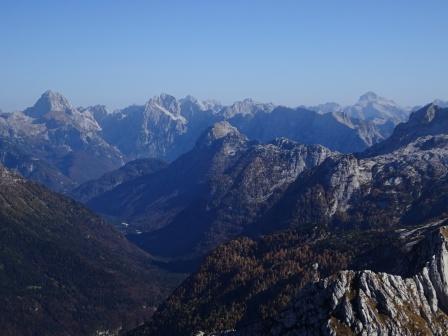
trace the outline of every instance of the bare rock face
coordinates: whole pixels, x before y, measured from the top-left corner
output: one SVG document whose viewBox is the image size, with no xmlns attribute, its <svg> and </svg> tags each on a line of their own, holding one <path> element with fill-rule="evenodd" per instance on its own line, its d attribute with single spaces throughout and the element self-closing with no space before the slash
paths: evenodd
<svg viewBox="0 0 448 336">
<path fill-rule="evenodd" d="M 73 188 L 76 184 L 100 177 L 105 172 L 120 167 L 124 162 L 124 157 L 116 148 L 105 141 L 101 135 L 101 128 L 94 116 L 89 110 L 78 109 L 72 106 L 67 99 L 60 94 L 52 91 L 46 91 L 37 101 L 34 105 L 22 112 L 0 115 L 0 160 L 5 166 L 18 172 L 25 177 L 45 185 L 56 191 L 65 192 Z"/>
<path fill-rule="evenodd" d="M 443 108 L 433 103 L 413 112 L 410 116 L 409 121 L 398 125 L 390 137 L 386 140 L 368 149 L 364 154 L 364 156 L 374 156 L 389 153 L 414 141 L 418 138 L 424 136 L 446 134 L 448 131 L 448 108 Z"/>
<path fill-rule="evenodd" d="M 441 227 L 428 235 L 417 250 L 419 253 L 428 254 L 429 258 L 418 273 L 406 278 L 401 276 L 384 273 L 376 273 L 368 270 L 358 271 L 343 271 L 311 285 L 302 291 L 293 307 L 284 312 L 274 324 L 267 334 L 272 335 L 397 335 L 444 335 L 448 327 L 448 227 Z"/>
<path fill-rule="evenodd" d="M 400 224 L 410 224 L 415 225 L 434 216 L 443 216 L 448 210 L 442 201 L 447 182 L 448 164 L 448 136 L 444 134 L 422 136 L 389 153 L 370 157 L 358 157 L 354 155 L 341 155 L 332 157 L 306 173 L 299 176 L 276 205 L 267 221 L 270 225 L 267 230 L 272 231 L 272 222 L 277 227 L 310 227 L 314 225 L 346 227 L 350 226 L 367 227 L 390 227 Z M 442 188 L 438 193 L 434 192 L 436 186 Z M 272 221 L 273 216 L 277 218 L 276 222 Z"/>
<path fill-rule="evenodd" d="M 239 134 L 239 132 L 236 128 L 231 125 L 226 121 L 222 121 L 213 125 L 208 132 L 206 132 L 200 141 L 202 141 L 209 145 L 214 141 L 225 137 L 229 135 L 230 134 Z"/>
<path fill-rule="evenodd" d="M 117 147 L 124 155 L 132 159 L 149 157 L 172 160 L 192 148 L 198 136 L 215 121 L 216 117 L 212 111 L 213 107 L 202 103 L 191 98 L 179 100 L 169 94 L 161 94 L 150 99 L 143 105 L 135 105 L 107 114 L 95 114 L 100 117 L 98 120 L 102 128 L 102 134 L 105 140 Z"/>
</svg>

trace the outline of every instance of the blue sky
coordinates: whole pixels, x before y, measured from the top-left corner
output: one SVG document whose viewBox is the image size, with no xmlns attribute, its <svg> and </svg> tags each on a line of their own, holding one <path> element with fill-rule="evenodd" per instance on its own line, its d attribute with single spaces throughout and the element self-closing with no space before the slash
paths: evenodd
<svg viewBox="0 0 448 336">
<path fill-rule="evenodd" d="M 214 98 L 226 103 L 247 97 L 289 105 L 310 104 L 328 101 L 351 103 L 362 93 L 372 90 L 406 105 L 422 104 L 435 98 L 448 99 L 448 19 L 448 0 L 374 0 L 244 1 L 172 1 L 129 0 L 101 1 L 45 1 L 0 0 L 0 108 L 9 111 L 31 105 L 44 90 L 53 89 L 62 92 L 76 105 L 105 104 L 113 108 L 144 102 L 150 97 L 161 92 L 167 92 L 179 97 L 191 94 L 200 98 Z"/>
</svg>

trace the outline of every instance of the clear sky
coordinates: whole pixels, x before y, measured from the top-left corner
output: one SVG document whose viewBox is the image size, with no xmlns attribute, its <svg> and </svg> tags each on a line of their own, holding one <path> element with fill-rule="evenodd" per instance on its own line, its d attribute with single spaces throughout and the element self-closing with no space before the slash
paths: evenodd
<svg viewBox="0 0 448 336">
<path fill-rule="evenodd" d="M 167 92 L 179 97 L 191 94 L 200 98 L 214 98 L 226 103 L 246 97 L 288 105 L 311 104 L 328 101 L 351 103 L 362 93 L 371 90 L 405 105 L 423 104 L 435 98 L 448 99 L 448 1 L 444 0 L 270 0 L 172 1 L 126 0 L 57 0 L 0 0 L 0 108 L 9 111 L 30 106 L 46 88 L 60 91 L 76 105 L 105 104 L 113 108 L 144 102 L 150 97 L 161 92 Z"/>
</svg>

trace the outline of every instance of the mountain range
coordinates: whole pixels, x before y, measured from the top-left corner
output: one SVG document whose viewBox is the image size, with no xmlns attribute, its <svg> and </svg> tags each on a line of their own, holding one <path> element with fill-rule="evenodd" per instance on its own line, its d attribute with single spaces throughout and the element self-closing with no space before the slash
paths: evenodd
<svg viewBox="0 0 448 336">
<path fill-rule="evenodd" d="M 402 216 L 405 208 L 411 213 L 417 199 L 408 197 L 402 204 L 397 204 L 394 198 L 401 199 L 411 188 L 418 194 L 431 187 L 434 181 L 447 172 L 444 168 L 446 138 L 443 133 L 448 129 L 445 110 L 430 105 L 413 113 L 409 121 L 399 125 L 389 139 L 359 154 L 342 154 L 318 145 L 300 145 L 284 138 L 278 138 L 269 143 L 261 144 L 250 140 L 227 121 L 217 123 L 201 136 L 193 149 L 158 172 L 132 179 L 88 200 L 87 204 L 93 210 L 126 223 L 130 239 L 151 252 L 169 257 L 194 254 L 199 250 L 203 254 L 231 237 L 250 232 L 262 232 L 291 226 L 293 221 L 301 221 L 293 225 L 299 227 L 344 221 L 354 225 L 358 216 L 365 226 L 369 220 L 366 213 L 355 212 L 351 216 L 346 210 L 355 211 L 356 207 L 350 201 L 359 202 L 359 211 L 370 211 L 376 221 L 383 220 L 376 212 L 379 204 L 385 203 L 381 212 L 386 214 L 382 226 L 394 219 L 395 212 Z M 377 148 L 382 148 L 382 155 L 369 154 Z M 374 197 L 371 191 L 379 188 Z M 394 212 L 386 212 L 389 206 Z"/>
<path fill-rule="evenodd" d="M 88 201 L 87 205 L 96 212 L 112 217 L 117 217 L 122 222 L 128 223 L 129 238 L 143 248 L 156 254 L 171 257 L 185 257 L 194 254 L 202 255 L 218 244 L 240 234 L 259 216 L 266 211 L 291 182 L 303 171 L 322 163 L 332 152 L 321 145 L 301 145 L 286 139 L 277 139 L 267 144 L 252 142 L 227 122 L 223 121 L 215 124 L 200 137 L 194 149 L 180 157 L 165 168 L 153 173 L 126 182 Z"/>
<path fill-rule="evenodd" d="M 0 115 L 0 211 L 1 225 L 0 274 L 1 292 L 0 324 L 5 335 L 118 335 L 129 331 L 128 335 L 215 335 L 426 334 L 443 335 L 448 327 L 448 108 L 435 103 L 407 110 L 369 91 L 352 107 L 324 106 L 291 108 L 255 102 L 249 98 L 226 107 L 214 101 L 202 102 L 190 96 L 180 100 L 165 94 L 152 98 L 145 105 L 128 107 L 111 113 L 102 106 L 74 108 L 62 95 L 48 91 L 31 107 L 21 112 Z"/>
<path fill-rule="evenodd" d="M 448 110 L 431 104 L 411 114 L 409 121 L 398 126 L 389 139 L 357 155 L 333 153 L 320 163 L 305 170 L 284 188 L 272 205 L 243 232 L 243 236 L 221 245 L 205 258 L 199 267 L 159 308 L 152 322 L 135 330 L 131 335 L 178 335 L 197 332 L 208 335 L 286 335 L 290 333 L 315 335 L 324 334 L 431 334 L 442 335 L 448 324 L 447 310 L 448 276 L 445 265 L 447 256 L 448 183 L 448 124 L 444 123 Z"/>
<path fill-rule="evenodd" d="M 110 171 L 118 168 L 125 163 L 138 158 L 153 158 L 172 161 L 193 148 L 198 137 L 214 123 L 225 120 L 237 128 L 251 140 L 268 142 L 278 137 L 285 137 L 303 144 L 319 144 L 344 153 L 361 151 L 387 137 L 396 123 L 405 120 L 407 111 L 372 93 L 365 94 L 352 109 L 360 113 L 350 113 L 337 107 L 329 113 L 316 112 L 305 108 L 289 108 L 268 103 L 260 103 L 247 99 L 225 106 L 213 101 L 200 101 L 190 96 L 180 99 L 164 94 L 151 98 L 145 105 L 133 105 L 110 113 L 103 105 L 75 108 L 59 93 L 47 91 L 38 100 L 35 105 L 20 112 L 0 114 L 0 160 L 5 166 L 18 172 L 28 178 L 43 184 L 56 191 L 67 193 L 84 182 L 95 179 Z"/>
</svg>

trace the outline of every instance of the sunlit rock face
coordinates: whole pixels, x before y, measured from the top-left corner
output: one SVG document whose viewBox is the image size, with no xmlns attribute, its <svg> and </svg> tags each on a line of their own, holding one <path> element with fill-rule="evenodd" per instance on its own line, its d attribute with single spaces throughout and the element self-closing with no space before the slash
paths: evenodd
<svg viewBox="0 0 448 336">
<path fill-rule="evenodd" d="M 105 172 L 120 167 L 124 162 L 124 158 L 120 151 L 103 139 L 100 126 L 91 111 L 75 108 L 58 92 L 46 91 L 33 106 L 22 112 L 0 115 L 0 158 L 4 165 L 30 179 L 41 183 L 57 191 L 66 192 L 78 184 L 99 177 Z"/>
<path fill-rule="evenodd" d="M 367 270 L 359 271 L 343 271 L 315 283 L 304 289 L 292 307 L 283 313 L 266 334 L 271 335 L 334 335 L 345 334 L 370 335 L 374 334 L 393 335 L 413 335 L 417 334 L 444 335 L 448 327 L 448 228 L 443 226 L 427 234 L 424 240 L 419 243 L 414 253 L 418 253 L 417 258 L 427 260 L 417 272 L 408 277 L 384 273 L 378 273 Z"/>
</svg>

